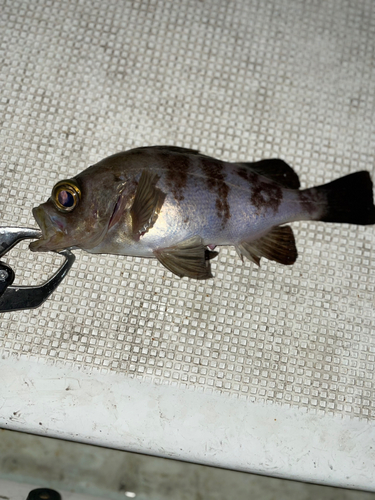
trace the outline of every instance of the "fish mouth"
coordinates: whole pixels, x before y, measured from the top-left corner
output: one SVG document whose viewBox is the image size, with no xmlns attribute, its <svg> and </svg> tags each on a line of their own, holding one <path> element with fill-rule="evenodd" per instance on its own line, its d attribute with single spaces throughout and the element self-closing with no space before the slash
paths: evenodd
<svg viewBox="0 0 375 500">
<path fill-rule="evenodd" d="M 32 242 L 29 246 L 30 250 L 35 252 L 40 251 L 40 252 L 51 251 L 60 251 L 65 248 L 62 242 L 64 237 L 64 233 L 56 227 L 48 213 L 40 206 L 33 208 L 32 212 L 35 219 L 42 232 L 42 236 L 37 240 Z"/>
</svg>

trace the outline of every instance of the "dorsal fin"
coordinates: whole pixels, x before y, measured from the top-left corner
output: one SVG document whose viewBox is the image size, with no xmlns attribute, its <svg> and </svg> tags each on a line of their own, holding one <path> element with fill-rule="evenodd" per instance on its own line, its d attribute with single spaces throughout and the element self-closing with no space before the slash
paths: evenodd
<svg viewBox="0 0 375 500">
<path fill-rule="evenodd" d="M 266 159 L 252 163 L 240 163 L 240 165 L 253 171 L 276 182 L 283 187 L 291 189 L 299 189 L 300 183 L 298 176 L 292 168 L 287 163 L 280 159 Z"/>
<path fill-rule="evenodd" d="M 145 149 L 151 150 L 155 150 L 161 152 L 168 152 L 186 154 L 201 155 L 201 153 L 197 150 L 182 147 L 165 145 L 159 145 L 155 146 L 149 146 L 137 148 L 137 150 L 147 150 Z"/>
</svg>

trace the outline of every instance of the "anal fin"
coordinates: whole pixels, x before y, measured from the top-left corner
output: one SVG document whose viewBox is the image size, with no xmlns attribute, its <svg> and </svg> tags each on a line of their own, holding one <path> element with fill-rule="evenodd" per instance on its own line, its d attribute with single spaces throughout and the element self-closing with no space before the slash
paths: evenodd
<svg viewBox="0 0 375 500">
<path fill-rule="evenodd" d="M 239 254 L 246 257 L 250 260 L 258 265 L 261 257 L 286 265 L 292 265 L 296 260 L 298 255 L 293 232 L 290 226 L 278 226 L 273 228 L 267 233 L 259 239 L 250 242 L 246 241 L 239 243 L 236 247 Z"/>
<path fill-rule="evenodd" d="M 160 263 L 173 273 L 180 277 L 186 276 L 190 278 L 194 278 L 200 280 L 211 278 L 212 276 L 210 265 L 210 259 L 217 255 L 217 252 L 210 252 L 207 255 L 207 250 L 202 242 L 202 238 L 197 235 L 172 246 L 155 250 L 154 253 Z"/>
</svg>

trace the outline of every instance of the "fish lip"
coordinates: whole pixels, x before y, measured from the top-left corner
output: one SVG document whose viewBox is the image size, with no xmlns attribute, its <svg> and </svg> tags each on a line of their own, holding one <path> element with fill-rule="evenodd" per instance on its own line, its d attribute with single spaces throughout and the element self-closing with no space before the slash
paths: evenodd
<svg viewBox="0 0 375 500">
<path fill-rule="evenodd" d="M 38 239 L 30 243 L 29 247 L 31 251 L 55 251 L 62 250 L 60 242 L 63 236 L 63 232 L 56 227 L 47 211 L 40 206 L 32 208 L 32 212 L 34 217 L 38 225 L 42 232 L 42 236 Z"/>
</svg>

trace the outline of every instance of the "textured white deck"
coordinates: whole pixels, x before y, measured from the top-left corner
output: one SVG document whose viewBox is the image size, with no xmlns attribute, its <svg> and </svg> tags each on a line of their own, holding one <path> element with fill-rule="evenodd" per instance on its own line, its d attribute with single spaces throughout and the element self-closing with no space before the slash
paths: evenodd
<svg viewBox="0 0 375 500">
<path fill-rule="evenodd" d="M 248 262 L 242 265 L 232 248 L 222 248 L 212 267 L 215 278 L 205 282 L 175 278 L 156 261 L 127 257 L 95 256 L 76 251 L 77 261 L 63 285 L 39 310 L 0 315 L 0 426 L 6 427 L 262 473 L 375 490 L 375 397 L 374 228 L 308 222 L 293 224 L 300 258 L 291 268 L 264 261 L 260 270 Z M 339 2 L 151 1 L 4 1 L 0 18 L 1 95 L 0 160 L 0 224 L 35 226 L 30 209 L 47 198 L 55 181 L 71 176 L 107 155 L 140 145 L 171 144 L 193 148 L 230 161 L 280 157 L 296 168 L 304 188 L 365 168 L 374 176 L 375 20 L 372 1 Z M 17 284 L 41 282 L 58 266 L 59 256 L 30 254 L 25 243 L 12 250 L 7 260 L 18 271 Z"/>
</svg>

